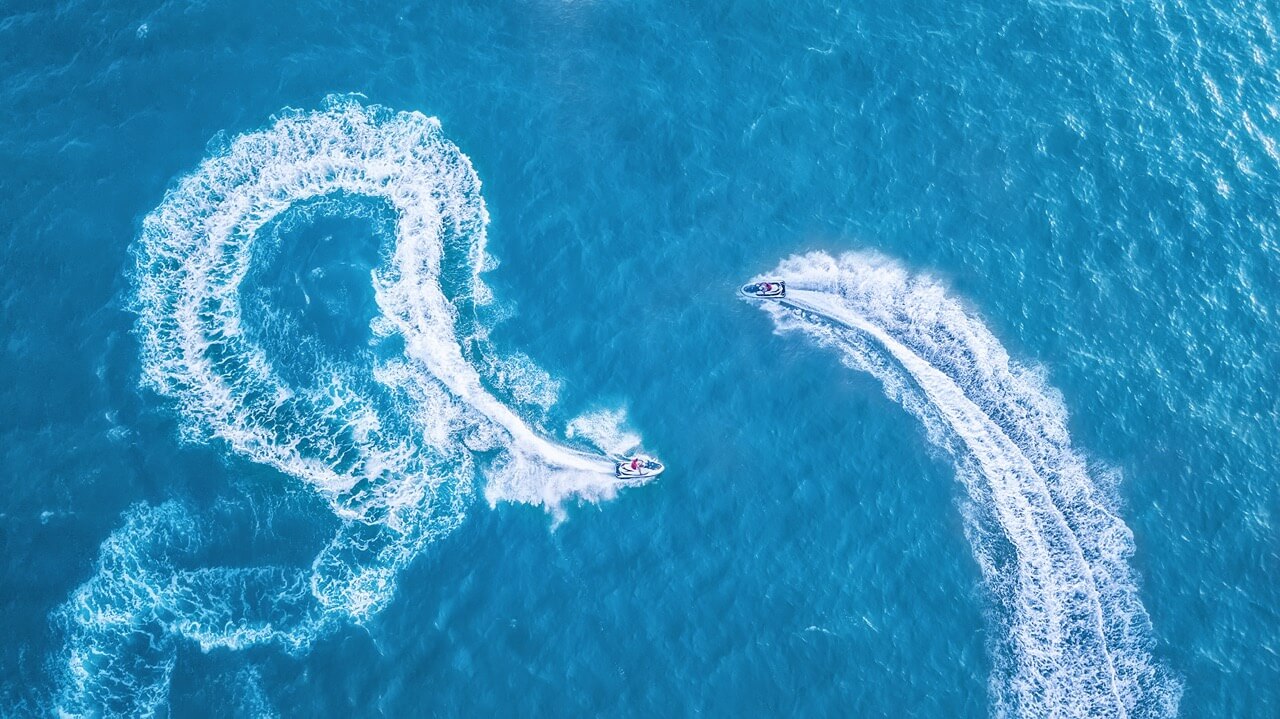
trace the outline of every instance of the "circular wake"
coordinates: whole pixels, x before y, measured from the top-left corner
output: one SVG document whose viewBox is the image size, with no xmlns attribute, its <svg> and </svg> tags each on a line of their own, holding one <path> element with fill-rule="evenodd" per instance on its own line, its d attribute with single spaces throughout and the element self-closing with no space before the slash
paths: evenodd
<svg viewBox="0 0 1280 719">
<path fill-rule="evenodd" d="M 488 473 L 488 497 L 554 503 L 569 494 L 606 495 L 613 486 L 611 462 L 550 443 L 486 389 L 464 346 L 482 346 L 486 329 L 474 316 L 474 306 L 490 301 L 489 291 L 478 276 L 492 264 L 485 250 L 486 213 L 477 177 L 467 157 L 445 139 L 435 118 L 362 105 L 350 98 L 334 98 L 323 112 L 288 112 L 263 131 L 242 135 L 180 182 L 145 220 L 137 251 L 138 306 L 145 383 L 178 402 L 188 430 L 226 440 L 237 452 L 308 482 L 323 494 L 341 517 L 404 526 L 442 482 L 438 466 L 467 461 L 468 450 L 502 444 L 508 456 Z M 314 387 L 298 387 L 282 380 L 263 347 L 245 326 L 239 293 L 262 229 L 294 205 L 335 194 L 383 200 L 394 215 L 394 245 L 372 277 L 379 317 L 373 318 L 374 334 L 403 343 L 401 355 L 376 361 L 371 378 L 348 367 L 332 367 Z M 570 471 L 550 486 L 534 467 Z"/>
<path fill-rule="evenodd" d="M 390 601 L 398 572 L 428 545 L 460 524 L 478 473 L 489 501 L 524 501 L 556 510 L 569 496 L 592 500 L 612 497 L 620 487 L 612 460 L 550 441 L 497 395 L 546 411 L 554 400 L 555 382 L 523 356 L 495 357 L 478 309 L 491 298 L 479 275 L 494 265 L 485 250 L 487 215 L 475 170 L 466 156 L 443 136 L 435 118 L 362 104 L 351 97 L 331 97 L 321 111 L 285 111 L 266 128 L 227 141 L 173 187 L 145 221 L 135 251 L 136 302 L 144 384 L 173 400 L 188 439 L 222 441 L 238 455 L 272 467 L 316 491 L 341 520 L 341 529 L 308 569 L 188 567 L 208 529 L 177 504 L 133 508 L 125 524 L 102 546 L 97 575 L 77 590 L 58 614 L 68 636 L 60 711 L 75 714 L 149 714 L 164 704 L 179 638 L 209 649 L 271 643 L 297 652 L 335 625 L 366 620 Z M 326 352 L 284 331 L 297 323 L 278 308 L 264 320 L 245 309 L 258 306 L 241 292 L 257 258 L 272 252 L 290 212 L 314 213 L 317 207 L 352 218 L 380 211 L 393 218 L 378 267 L 369 271 L 375 305 L 365 346 Z M 306 369 L 285 372 L 289 356 Z"/>
</svg>

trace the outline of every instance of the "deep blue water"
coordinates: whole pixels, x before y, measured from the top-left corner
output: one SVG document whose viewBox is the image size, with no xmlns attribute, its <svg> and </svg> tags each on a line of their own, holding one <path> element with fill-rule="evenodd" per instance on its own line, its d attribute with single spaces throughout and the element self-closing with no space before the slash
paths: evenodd
<svg viewBox="0 0 1280 719">
<path fill-rule="evenodd" d="M 1262 717 L 1280 714 L 1280 587 L 1277 303 L 1280 299 L 1280 12 L 1269 4 L 910 2 L 841 7 L 815 2 L 672 5 L 645 2 L 382 5 L 39 3 L 0 4 L 0 322 L 1 565 L 0 713 L 336 716 L 981 716 L 1019 714 Z M 609 415 L 669 466 L 661 479 L 614 494 L 584 471 L 563 472 L 562 447 L 595 451 L 581 434 Z M 845 259 L 819 283 L 794 262 L 780 267 L 858 315 L 766 313 L 735 295 L 741 283 L 810 251 Z M 1025 530 L 1002 516 L 1001 476 L 972 426 L 1036 466 L 1007 475 L 1044 485 L 1057 530 Z M 1101 630 L 1066 631 L 1044 665 L 1019 654 L 1023 599 L 1083 611 Z M 1079 586 L 1037 584 L 1015 571 L 1039 554 L 1086 573 Z M 421 246 L 445 255 L 417 286 L 393 253 Z M 436 202 L 455 223 L 440 234 L 405 230 L 438 217 Z M 1075 667 L 1111 667 L 1093 684 L 1063 678 Z M 1020 687 L 1020 671 L 1050 668 L 1044 687 Z M 862 279 L 867 268 L 888 267 L 895 281 Z M 1046 470 L 1030 448 L 1052 445 Z M 217 386 L 191 379 L 203 362 Z"/>
</svg>

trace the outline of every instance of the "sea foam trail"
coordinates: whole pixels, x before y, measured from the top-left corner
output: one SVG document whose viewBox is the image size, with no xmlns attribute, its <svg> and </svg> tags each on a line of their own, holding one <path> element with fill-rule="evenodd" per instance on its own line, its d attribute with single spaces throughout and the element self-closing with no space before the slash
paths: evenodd
<svg viewBox="0 0 1280 719">
<path fill-rule="evenodd" d="M 367 620 L 390 602 L 400 569 L 461 522 L 479 472 L 488 502 L 520 501 L 557 511 L 568 498 L 610 499 L 621 487 L 609 458 L 551 441 L 494 393 L 505 390 L 514 402 L 533 401 L 544 414 L 556 395 L 552 379 L 523 356 L 496 357 L 477 308 L 491 300 L 480 274 L 495 265 L 485 250 L 487 214 L 469 158 L 444 138 L 435 118 L 362 104 L 353 97 L 332 97 L 320 111 L 285 111 L 267 127 L 223 142 L 146 217 L 135 250 L 136 309 L 144 384 L 174 401 L 187 438 L 224 443 L 237 454 L 275 468 L 318 493 L 341 520 L 340 529 L 309 567 L 198 567 L 198 549 L 217 536 L 176 503 L 131 508 L 124 525 L 102 546 L 96 574 L 55 615 L 67 638 L 59 713 L 149 715 L 162 710 L 179 641 L 207 650 L 268 644 L 299 652 L 336 625 Z M 280 239 L 267 229 L 294 207 L 350 207 L 349 217 L 367 218 L 370 199 L 394 215 L 394 234 L 371 278 L 378 315 L 370 318 L 371 348 L 356 348 L 341 359 L 307 356 L 309 385 L 286 381 L 278 348 L 244 311 L 241 290 L 256 248 Z"/>
<path fill-rule="evenodd" d="M 291 387 L 279 377 L 269 357 L 244 327 L 239 294 L 260 230 L 294 205 L 336 194 L 382 199 L 395 215 L 395 241 L 387 261 L 372 277 L 381 321 L 404 341 L 404 358 L 380 367 L 374 378 L 415 408 L 407 413 L 415 431 L 438 440 L 476 424 L 497 425 L 516 472 L 489 476 L 489 499 L 537 500 L 551 505 L 576 492 L 597 496 L 613 485 L 611 462 L 547 441 L 485 387 L 479 372 L 464 356 L 462 344 L 483 339 L 484 328 L 468 317 L 469 335 L 458 335 L 459 315 L 490 297 L 479 275 L 493 264 L 485 250 L 486 213 L 476 174 L 466 156 L 444 138 L 435 118 L 365 106 L 349 98 L 333 98 L 324 112 L 286 112 L 268 129 L 239 136 L 170 191 L 161 205 L 145 219 L 137 253 L 138 303 L 145 383 L 178 401 L 190 427 L 229 442 L 236 451 L 307 481 L 331 499 L 342 517 L 364 518 L 405 505 L 408 481 L 417 495 L 430 491 L 431 479 L 409 479 L 426 474 L 412 442 L 385 432 L 376 408 L 342 372 L 322 387 Z M 559 478 L 552 493 L 537 485 L 552 474 L 525 471 L 529 465 L 575 473 L 578 484 Z M 454 296 L 446 297 L 442 275 L 447 269 Z M 367 480 L 392 491 L 359 489 Z M 376 481 L 389 473 L 401 478 L 394 483 Z"/>
<path fill-rule="evenodd" d="M 1150 658 L 1151 630 L 1127 561 L 1133 550 L 1132 536 L 1091 479 L 1085 460 L 1071 448 L 1062 398 L 1035 372 L 1013 362 L 986 326 L 930 278 L 910 274 L 886 258 L 852 253 L 838 259 L 817 253 L 788 259 L 763 279 L 784 279 L 787 284 L 786 300 L 761 304 L 782 331 L 800 331 L 839 351 L 848 366 L 870 373 L 883 383 L 887 393 L 922 421 L 931 440 L 953 457 L 972 503 L 967 530 L 986 583 L 994 590 L 1001 620 L 994 649 L 997 669 L 990 684 L 997 716 L 1092 717 L 1161 717 L 1175 715 L 1181 687 Z"/>
</svg>

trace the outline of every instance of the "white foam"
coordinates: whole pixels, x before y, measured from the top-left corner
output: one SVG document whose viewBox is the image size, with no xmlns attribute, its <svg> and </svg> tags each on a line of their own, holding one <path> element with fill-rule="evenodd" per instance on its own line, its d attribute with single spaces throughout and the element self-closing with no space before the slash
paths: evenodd
<svg viewBox="0 0 1280 719">
<path fill-rule="evenodd" d="M 362 104 L 352 97 L 334 97 L 319 112 L 285 111 L 264 129 L 211 143 L 211 156 L 169 190 L 160 206 L 146 217 L 135 251 L 136 301 L 144 383 L 177 404 L 185 438 L 225 442 L 234 452 L 296 478 L 321 495 L 344 524 L 310 568 L 179 568 L 170 557 L 198 534 L 170 529 L 189 520 L 175 505 L 132 511 L 122 529 L 103 545 L 98 574 L 78 590 L 61 612 L 69 642 L 60 711 L 76 714 L 113 713 L 151 713 L 164 703 L 177 638 L 208 650 L 270 644 L 300 651 L 338 622 L 364 622 L 391 601 L 399 571 L 429 544 L 458 526 L 473 495 L 473 477 L 483 474 L 487 500 L 529 502 L 556 512 L 567 499 L 599 500 L 618 492 L 612 460 L 551 442 L 486 388 L 485 381 L 544 413 L 555 400 L 556 382 L 524 356 L 494 357 L 475 309 L 491 297 L 479 274 L 495 265 L 485 250 L 487 217 L 478 179 L 467 157 L 443 137 L 436 119 Z M 394 215 L 394 243 L 372 278 L 379 317 L 371 318 L 372 344 L 359 350 L 366 367 L 314 357 L 314 382 L 304 387 L 285 381 L 243 317 L 240 290 L 261 234 L 292 207 L 322 199 L 327 212 L 341 206 L 347 197 L 382 201 Z M 128 637 L 148 635 L 155 655 L 139 666 Z M 402 339 L 403 357 L 375 360 L 377 345 Z M 369 217 L 368 204 L 356 204 L 351 216 Z M 477 466 L 474 450 L 498 455 Z"/>
<path fill-rule="evenodd" d="M 244 333 L 238 291 L 250 261 L 250 248 L 259 231 L 295 203 L 340 193 L 383 199 L 396 214 L 396 241 L 390 263 L 374 277 L 383 333 L 390 326 L 403 337 L 409 366 L 424 386 L 440 384 L 479 421 L 497 423 L 510 437 L 510 450 L 547 469 L 607 474 L 610 465 L 560 448 L 532 431 L 525 422 L 485 390 L 478 370 L 465 360 L 455 328 L 460 309 L 444 295 L 440 277 L 446 251 L 461 255 L 467 273 L 462 299 L 488 296 L 478 275 L 487 265 L 484 236 L 487 217 L 475 175 L 467 158 L 441 136 L 437 120 L 414 113 L 396 113 L 364 106 L 348 98 L 334 98 L 324 112 L 285 112 L 269 129 L 237 137 L 169 192 L 161 206 L 146 218 L 138 250 L 139 308 L 146 382 L 179 401 L 190 424 L 229 442 L 237 451 L 314 484 L 344 516 L 359 518 L 379 509 L 388 495 L 347 498 L 352 488 L 392 472 L 429 493 L 432 483 L 415 459 L 414 448 L 370 432 L 338 470 L 328 460 L 353 450 L 335 430 L 366 411 L 368 402 L 345 386 L 341 372 L 321 393 L 285 386 L 262 351 Z M 498 498 L 521 499 L 547 493 L 509 481 L 498 485 L 514 489 Z M 444 435 L 433 413 L 417 413 L 422 433 L 438 438 Z M 282 434 L 281 415 L 319 414 L 322 422 L 296 421 Z M 573 493 L 573 486 L 557 481 L 556 502 Z M 537 473 L 522 473 L 521 482 L 538 481 Z M 269 404 L 263 398 L 287 398 Z"/>
<path fill-rule="evenodd" d="M 495 424 L 507 434 L 506 450 L 519 458 L 507 463 L 521 468 L 516 476 L 501 478 L 486 490 L 491 499 L 557 504 L 574 495 L 596 495 L 612 464 L 550 442 L 486 389 L 479 370 L 464 358 L 462 343 L 482 338 L 483 331 L 459 338 L 458 320 L 474 302 L 490 296 L 478 275 L 493 264 L 484 250 L 487 218 L 478 180 L 467 158 L 442 136 L 436 119 L 361 105 L 351 98 L 332 98 L 323 112 L 286 112 L 267 129 L 237 137 L 171 190 L 160 207 L 146 218 L 138 248 L 139 308 L 146 383 L 178 400 L 190 425 L 230 443 L 237 451 L 315 485 L 344 517 L 367 518 L 370 512 L 392 511 L 406 494 L 405 482 L 417 484 L 416 497 L 432 492 L 438 483 L 422 467 L 415 444 L 380 430 L 369 400 L 361 395 L 343 367 L 336 370 L 324 388 L 289 387 L 277 376 L 268 357 L 244 332 L 238 291 L 250 263 L 250 249 L 259 230 L 297 203 L 336 194 L 379 198 L 395 212 L 395 242 L 388 264 L 374 273 L 375 293 L 381 315 L 372 322 L 379 338 L 397 333 L 405 342 L 405 361 L 374 378 L 418 399 L 430 396 L 428 411 L 410 412 L 418 434 L 431 438 L 436 451 L 466 422 Z M 555 382 L 525 357 L 485 358 L 497 385 L 506 387 L 516 399 L 546 409 L 555 399 Z M 452 302 L 441 287 L 442 265 L 449 254 L 453 271 L 466 274 Z M 555 474 L 562 469 L 582 478 L 582 491 Z M 380 489 L 351 498 L 352 488 L 372 483 Z M 350 434 L 358 430 L 362 440 L 350 446 Z M 397 482 L 378 481 L 394 473 Z"/>
<path fill-rule="evenodd" d="M 489 373 L 496 385 L 508 392 L 515 401 L 536 408 L 544 414 L 556 403 L 561 384 L 552 378 L 546 371 L 539 367 L 527 356 L 521 353 L 516 353 L 511 355 L 497 358 L 492 362 Z"/>
<path fill-rule="evenodd" d="M 839 351 L 850 366 L 871 373 L 884 383 L 887 394 L 921 419 L 931 440 L 952 455 L 975 509 L 966 513 L 972 546 L 1003 615 L 991 690 L 998 716 L 1169 716 L 1176 713 L 1181 687 L 1150 659 L 1151 633 L 1127 559 L 1133 550 L 1132 536 L 1090 477 L 1084 460 L 1071 448 L 1063 402 L 1040 374 L 1014 363 L 987 328 L 931 278 L 910 274 L 887 258 L 855 253 L 838 259 L 817 253 L 786 260 L 767 277 L 787 280 L 787 301 L 762 304 L 782 330 L 800 331 Z"/>
<path fill-rule="evenodd" d="M 566 429 L 566 436 L 570 438 L 581 437 L 610 456 L 621 456 L 629 454 L 641 444 L 641 437 L 626 429 L 627 419 L 625 411 L 618 409 L 607 409 L 585 413 L 571 420 Z"/>
<path fill-rule="evenodd" d="M 206 529 L 179 503 L 170 502 L 157 506 L 137 505 L 126 512 L 124 524 L 101 546 L 95 575 L 73 593 L 54 615 L 67 637 L 61 660 L 66 669 L 57 699 L 57 712 L 64 716 L 152 716 L 163 712 L 179 640 L 190 641 L 205 651 L 218 648 L 238 649 L 269 642 L 295 652 L 309 646 L 337 617 L 316 603 L 308 585 L 310 572 L 299 568 L 271 567 L 184 569 L 206 538 Z"/>
</svg>

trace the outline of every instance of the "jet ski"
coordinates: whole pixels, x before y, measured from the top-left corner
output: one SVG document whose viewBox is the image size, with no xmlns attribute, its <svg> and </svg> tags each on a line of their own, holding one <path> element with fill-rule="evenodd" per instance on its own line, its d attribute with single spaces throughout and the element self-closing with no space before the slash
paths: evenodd
<svg viewBox="0 0 1280 719">
<path fill-rule="evenodd" d="M 621 479 L 645 479 L 655 477 L 661 474 L 665 469 L 664 465 L 655 459 L 644 455 L 637 455 L 617 461 L 615 468 L 615 475 Z"/>
<path fill-rule="evenodd" d="M 749 284 L 742 287 L 742 293 L 749 297 L 764 299 L 777 299 L 785 296 L 785 282 L 781 281 L 773 281 L 771 282 L 765 282 Z"/>
</svg>

